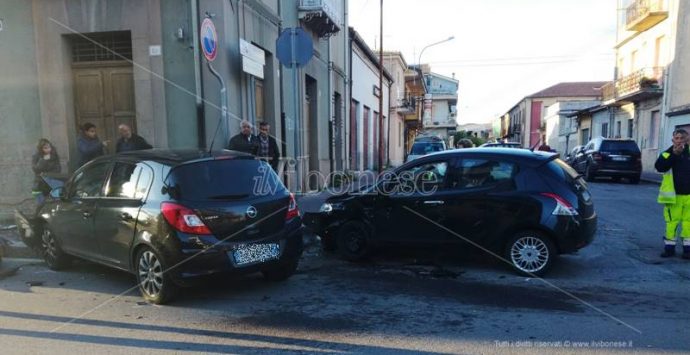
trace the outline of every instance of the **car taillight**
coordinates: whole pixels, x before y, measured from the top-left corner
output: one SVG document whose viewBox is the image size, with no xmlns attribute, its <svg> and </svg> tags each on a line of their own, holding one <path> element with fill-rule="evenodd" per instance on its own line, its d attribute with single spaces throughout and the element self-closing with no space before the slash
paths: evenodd
<svg viewBox="0 0 690 355">
<path fill-rule="evenodd" d="M 288 220 L 299 216 L 299 211 L 293 194 L 291 192 L 287 213 L 285 219 Z"/>
<path fill-rule="evenodd" d="M 556 194 L 552 193 L 541 193 L 541 195 L 554 199 L 556 202 L 556 206 L 552 212 L 553 215 L 576 216 L 580 214 L 576 210 L 567 200 Z"/>
<path fill-rule="evenodd" d="M 168 202 L 163 202 L 161 205 L 161 210 L 164 217 L 171 226 L 178 231 L 186 233 L 202 235 L 207 235 L 212 234 L 211 232 L 198 215 L 192 210 L 176 203 Z"/>
</svg>

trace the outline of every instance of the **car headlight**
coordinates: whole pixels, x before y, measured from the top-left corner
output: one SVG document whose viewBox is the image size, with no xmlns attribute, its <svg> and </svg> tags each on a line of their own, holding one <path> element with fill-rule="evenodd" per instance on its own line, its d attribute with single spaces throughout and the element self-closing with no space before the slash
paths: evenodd
<svg viewBox="0 0 690 355">
<path fill-rule="evenodd" d="M 334 211 L 335 210 L 339 210 L 343 209 L 343 207 L 341 203 L 326 203 L 322 204 L 319 210 L 320 212 L 325 213 L 330 213 Z"/>
</svg>

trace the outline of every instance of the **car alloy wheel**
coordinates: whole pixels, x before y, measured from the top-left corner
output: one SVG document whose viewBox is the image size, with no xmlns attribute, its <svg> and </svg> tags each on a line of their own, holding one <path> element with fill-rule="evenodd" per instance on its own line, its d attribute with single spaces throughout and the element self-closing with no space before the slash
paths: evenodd
<svg viewBox="0 0 690 355">
<path fill-rule="evenodd" d="M 143 297 L 148 301 L 157 304 L 163 304 L 173 297 L 176 292 L 177 288 L 173 283 L 166 273 L 165 263 L 154 250 L 148 248 L 144 248 L 139 251 L 136 263 L 136 274 L 140 291 Z"/>
<path fill-rule="evenodd" d="M 145 251 L 141 256 L 139 260 L 139 265 L 138 272 L 141 288 L 147 295 L 154 298 L 158 296 L 163 286 L 163 270 L 160 262 L 153 252 L 149 251 Z"/>
<path fill-rule="evenodd" d="M 337 250 L 343 259 L 354 261 L 363 259 L 369 252 L 369 227 L 360 221 L 351 221 L 342 225 L 337 232 Z"/>
<path fill-rule="evenodd" d="M 528 232 L 519 234 L 513 239 L 509 246 L 508 253 L 509 260 L 515 269 L 521 273 L 530 276 L 535 275 L 540 276 L 544 274 L 550 266 L 555 255 L 555 250 L 551 241 L 547 238 L 537 233 Z"/>
<path fill-rule="evenodd" d="M 48 264 L 49 268 L 56 270 L 60 270 L 67 266 L 70 260 L 69 256 L 64 253 L 54 235 L 46 226 L 42 231 L 41 240 L 42 244 L 41 249 L 44 261 Z"/>
</svg>

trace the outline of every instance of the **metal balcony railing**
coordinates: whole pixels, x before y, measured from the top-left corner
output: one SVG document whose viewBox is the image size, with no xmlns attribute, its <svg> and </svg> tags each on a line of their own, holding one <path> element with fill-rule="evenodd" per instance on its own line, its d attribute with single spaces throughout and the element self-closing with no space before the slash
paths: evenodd
<svg viewBox="0 0 690 355">
<path fill-rule="evenodd" d="M 343 23 L 342 6 L 342 2 L 338 0 L 299 0 L 299 18 L 320 37 L 326 37 L 339 32 Z"/>
<path fill-rule="evenodd" d="M 615 82 L 610 82 L 605 84 L 602 88 L 602 101 L 605 102 L 615 100 L 616 98 Z"/>
<path fill-rule="evenodd" d="M 626 10 L 626 29 L 630 31 L 643 31 L 652 27 L 668 17 L 668 12 L 665 5 L 665 0 L 635 0 Z"/>
<path fill-rule="evenodd" d="M 615 83 L 615 93 L 617 98 L 623 96 L 630 95 L 643 90 L 659 90 L 663 88 L 663 67 L 651 67 L 649 68 L 644 68 L 619 79 Z"/>
</svg>

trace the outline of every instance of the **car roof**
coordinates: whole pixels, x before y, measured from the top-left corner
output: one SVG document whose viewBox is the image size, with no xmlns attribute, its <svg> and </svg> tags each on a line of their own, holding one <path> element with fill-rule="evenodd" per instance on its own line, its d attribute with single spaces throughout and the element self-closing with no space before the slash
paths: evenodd
<svg viewBox="0 0 690 355">
<path fill-rule="evenodd" d="M 96 159 L 101 161 L 106 160 L 125 160 L 133 162 L 150 161 L 156 162 L 168 166 L 174 166 L 190 162 L 206 160 L 217 158 L 224 158 L 229 159 L 236 158 L 255 159 L 251 154 L 229 150 L 216 150 L 212 151 L 196 149 L 150 149 L 125 152 L 107 156 Z"/>
<path fill-rule="evenodd" d="M 518 162 L 525 165 L 535 167 L 558 157 L 557 153 L 538 151 L 532 151 L 528 149 L 520 149 L 500 147 L 479 147 L 475 148 L 469 148 L 453 149 L 440 152 L 436 152 L 429 154 L 405 164 L 403 166 L 410 164 L 422 163 L 429 160 L 434 160 L 441 157 L 456 157 L 479 158 L 498 158 Z"/>
</svg>

